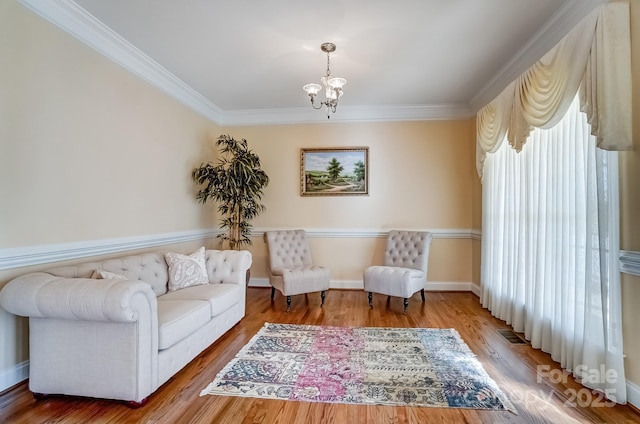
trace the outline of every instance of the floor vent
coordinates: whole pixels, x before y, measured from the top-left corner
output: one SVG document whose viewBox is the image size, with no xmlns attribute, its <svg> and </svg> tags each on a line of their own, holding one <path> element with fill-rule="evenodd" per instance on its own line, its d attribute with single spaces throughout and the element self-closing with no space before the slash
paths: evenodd
<svg viewBox="0 0 640 424">
<path fill-rule="evenodd" d="M 505 330 L 497 330 L 499 334 L 503 336 L 509 343 L 514 344 L 526 344 L 526 341 L 519 336 L 518 334 L 513 331 L 508 329 L 503 329 Z"/>
</svg>

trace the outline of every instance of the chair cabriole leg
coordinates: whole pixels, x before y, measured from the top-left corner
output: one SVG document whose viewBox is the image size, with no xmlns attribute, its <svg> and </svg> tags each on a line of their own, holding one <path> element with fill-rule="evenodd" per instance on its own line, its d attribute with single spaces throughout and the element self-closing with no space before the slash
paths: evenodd
<svg viewBox="0 0 640 424">
<path fill-rule="evenodd" d="M 271 290 L 271 300 L 274 300 L 275 291 L 275 287 L 272 287 Z"/>
<path fill-rule="evenodd" d="M 407 313 L 408 303 L 409 305 L 409 300 L 408 298 L 404 298 L 404 312 L 405 316 Z"/>
<path fill-rule="evenodd" d="M 324 290 L 322 291 L 321 292 L 321 307 L 323 307 L 325 299 L 326 294 Z"/>
<path fill-rule="evenodd" d="M 286 311 L 289 312 L 291 307 L 291 296 L 287 296 L 286 298 L 286 302 L 287 306 Z"/>
<path fill-rule="evenodd" d="M 421 288 L 421 294 L 423 304 L 425 301 L 425 292 L 424 287 L 422 290 Z"/>
<path fill-rule="evenodd" d="M 369 305 L 372 310 L 373 307 L 372 301 L 373 299 L 373 294 L 372 292 L 368 292 L 368 299 Z"/>
</svg>

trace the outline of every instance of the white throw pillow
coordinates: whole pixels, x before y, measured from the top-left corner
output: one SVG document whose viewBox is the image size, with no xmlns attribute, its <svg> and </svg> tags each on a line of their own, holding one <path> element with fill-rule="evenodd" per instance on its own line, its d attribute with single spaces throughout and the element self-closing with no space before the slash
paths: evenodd
<svg viewBox="0 0 640 424">
<path fill-rule="evenodd" d="M 98 279 L 109 279 L 124 280 L 128 280 L 128 278 L 122 275 L 102 270 L 95 270 L 91 276 L 91 278 Z"/>
<path fill-rule="evenodd" d="M 209 281 L 205 263 L 205 248 L 202 247 L 195 252 L 189 255 L 172 252 L 168 252 L 164 255 L 169 268 L 169 275 L 168 290 L 173 291 L 196 285 L 207 284 Z"/>
</svg>

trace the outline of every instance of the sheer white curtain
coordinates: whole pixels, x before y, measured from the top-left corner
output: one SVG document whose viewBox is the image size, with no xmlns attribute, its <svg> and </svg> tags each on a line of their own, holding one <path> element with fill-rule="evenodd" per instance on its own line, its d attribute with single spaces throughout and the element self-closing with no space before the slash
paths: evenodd
<svg viewBox="0 0 640 424">
<path fill-rule="evenodd" d="M 578 378 L 582 377 L 585 386 L 603 391 L 609 399 L 622 403 L 627 402 L 622 351 L 618 257 L 617 153 L 599 149 L 576 96 L 564 118 L 552 129 L 534 129 L 518 154 L 507 142 L 487 156 L 484 163 L 483 200 L 482 277 L 481 303 L 495 316 L 504 320 L 531 341 L 533 347 L 542 349 Z"/>
</svg>

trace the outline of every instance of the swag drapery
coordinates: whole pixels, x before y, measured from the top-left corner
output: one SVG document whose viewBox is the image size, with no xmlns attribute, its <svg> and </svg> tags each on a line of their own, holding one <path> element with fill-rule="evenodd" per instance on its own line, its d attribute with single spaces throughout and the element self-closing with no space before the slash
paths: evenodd
<svg viewBox="0 0 640 424">
<path fill-rule="evenodd" d="M 606 150 L 632 150 L 630 35 L 629 3 L 625 1 L 605 4 L 595 9 L 551 50 L 513 82 L 495 99 L 477 113 L 477 138 L 476 161 L 478 173 L 482 177 L 484 159 L 487 153 L 495 152 L 506 137 L 515 151 L 520 151 L 533 127 L 552 128 L 564 116 L 576 93 L 580 90 L 581 108 L 587 115 L 593 135 L 597 137 L 597 146 Z"/>
<path fill-rule="evenodd" d="M 591 13 L 559 43 L 478 113 L 476 163 L 483 185 L 482 287 L 481 302 L 496 316 L 505 320 L 532 342 L 532 346 L 546 351 L 586 385 L 603 391 L 608 398 L 620 403 L 626 402 L 622 346 L 618 257 L 617 157 L 603 150 L 628 150 L 632 149 L 629 3 L 624 1 L 601 5 Z M 594 371 L 614 370 L 616 378 L 592 375 Z M 485 157 L 490 155 L 485 169 Z"/>
</svg>

